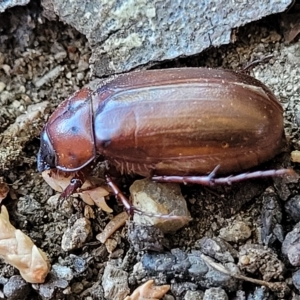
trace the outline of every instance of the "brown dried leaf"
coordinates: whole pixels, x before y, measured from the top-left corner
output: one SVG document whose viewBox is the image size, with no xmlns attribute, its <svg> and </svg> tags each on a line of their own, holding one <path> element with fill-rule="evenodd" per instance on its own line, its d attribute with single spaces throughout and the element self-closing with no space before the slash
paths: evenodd
<svg viewBox="0 0 300 300">
<path fill-rule="evenodd" d="M 137 288 L 132 294 L 132 295 L 126 297 L 124 300 L 158 300 L 162 298 L 169 290 L 170 289 L 170 285 L 155 286 L 153 280 L 149 280 L 142 285 Z"/>
<path fill-rule="evenodd" d="M 112 219 L 110 221 L 106 226 L 103 231 L 96 236 L 96 239 L 100 241 L 101 243 L 105 243 L 108 238 L 116 231 L 121 227 L 125 225 L 126 222 L 129 217 L 127 213 L 125 212 L 123 212 L 119 214 Z"/>
</svg>

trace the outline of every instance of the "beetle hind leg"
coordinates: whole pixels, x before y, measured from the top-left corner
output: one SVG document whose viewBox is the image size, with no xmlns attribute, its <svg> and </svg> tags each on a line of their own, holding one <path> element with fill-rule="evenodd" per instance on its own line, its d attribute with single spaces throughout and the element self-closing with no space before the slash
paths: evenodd
<svg viewBox="0 0 300 300">
<path fill-rule="evenodd" d="M 225 184 L 230 185 L 235 182 L 256 178 L 268 177 L 288 175 L 295 176 L 296 173 L 291 169 L 283 169 L 273 170 L 261 171 L 249 172 L 231 176 L 225 177 L 216 178 L 215 176 L 219 167 L 218 165 L 210 174 L 203 176 L 152 176 L 152 180 L 160 182 L 166 182 L 181 183 L 188 184 L 186 183 L 200 184 L 206 186 L 211 186 L 219 184 Z"/>
</svg>

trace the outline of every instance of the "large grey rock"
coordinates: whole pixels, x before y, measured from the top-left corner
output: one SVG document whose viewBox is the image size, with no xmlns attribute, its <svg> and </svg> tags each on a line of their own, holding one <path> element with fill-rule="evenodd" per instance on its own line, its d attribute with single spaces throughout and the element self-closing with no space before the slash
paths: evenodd
<svg viewBox="0 0 300 300">
<path fill-rule="evenodd" d="M 120 1 L 116 0 L 96 0 L 86 1 L 76 0 L 72 1 L 58 0 L 41 0 L 47 17 L 57 14 L 61 20 L 73 26 L 87 37 L 92 48 L 93 53 L 90 61 L 93 68 L 94 75 L 100 76 L 123 72 L 147 64 L 153 64 L 159 61 L 167 60 L 182 56 L 187 56 L 199 53 L 209 47 L 230 43 L 232 39 L 232 29 L 271 14 L 283 12 L 293 0 L 268 0 L 260 1 L 256 0 L 244 1 L 210 0 L 201 1 L 197 0 L 167 0 L 163 1 L 129 0 Z"/>
<path fill-rule="evenodd" d="M 31 1 L 29 0 L 3 0 L 5 1 L 0 1 L 0 13 L 5 11 L 6 9 L 16 6 L 23 6 L 29 3 Z"/>
</svg>

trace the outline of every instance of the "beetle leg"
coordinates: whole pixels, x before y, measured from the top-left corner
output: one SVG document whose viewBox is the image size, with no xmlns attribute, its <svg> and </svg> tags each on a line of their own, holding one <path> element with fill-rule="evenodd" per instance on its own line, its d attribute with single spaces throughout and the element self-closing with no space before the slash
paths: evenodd
<svg viewBox="0 0 300 300">
<path fill-rule="evenodd" d="M 69 185 L 66 188 L 61 194 L 58 200 L 57 208 L 58 206 L 58 208 L 62 206 L 63 201 L 69 197 L 74 193 L 82 186 L 84 182 L 84 178 L 81 176 L 76 174 L 76 177 L 72 178 Z"/>
<path fill-rule="evenodd" d="M 283 169 L 275 170 L 259 171 L 244 173 L 237 175 L 229 176 L 227 177 L 215 178 L 216 172 L 220 166 L 217 166 L 209 175 L 203 176 L 153 176 L 151 180 L 162 182 L 167 182 L 184 183 L 184 184 L 188 183 L 199 184 L 207 186 L 211 186 L 219 184 L 224 184 L 231 185 L 232 183 L 250 179 L 255 178 L 270 177 L 274 176 L 291 175 L 295 175 L 295 172 L 291 169 Z"/>
<path fill-rule="evenodd" d="M 118 200 L 122 203 L 125 209 L 129 215 L 133 215 L 133 211 L 134 211 L 133 207 L 129 202 L 129 201 L 113 181 L 110 176 L 106 175 L 105 174 L 105 179 L 107 184 L 113 191 L 113 192 Z"/>
<path fill-rule="evenodd" d="M 143 211 L 136 207 L 132 205 L 122 192 L 120 190 L 110 177 L 111 176 L 105 175 L 106 182 L 108 186 L 112 189 L 117 199 L 123 204 L 125 209 L 130 216 L 131 216 L 135 213 L 146 216 L 151 217 L 163 218 L 170 219 L 179 220 L 186 219 L 188 218 L 186 216 L 180 216 L 168 214 L 156 214 L 150 213 Z M 189 220 L 191 219 L 189 218 L 187 219 Z"/>
<path fill-rule="evenodd" d="M 245 66 L 243 68 L 241 71 L 242 73 L 246 73 L 248 72 L 258 65 L 262 63 L 268 62 L 270 59 L 274 57 L 275 56 L 271 54 L 269 55 L 268 55 L 260 59 L 255 60 L 249 63 Z"/>
</svg>

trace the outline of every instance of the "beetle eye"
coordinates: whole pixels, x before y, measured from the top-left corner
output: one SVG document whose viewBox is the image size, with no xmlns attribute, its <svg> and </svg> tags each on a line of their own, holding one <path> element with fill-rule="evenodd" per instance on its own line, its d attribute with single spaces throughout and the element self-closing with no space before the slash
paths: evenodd
<svg viewBox="0 0 300 300">
<path fill-rule="evenodd" d="M 42 171 L 48 170 L 52 168 L 55 168 L 56 163 L 55 165 L 56 156 L 52 146 L 48 137 L 48 136 L 44 129 L 41 135 L 41 143 L 37 158 L 37 168 L 39 172 L 44 172 Z"/>
</svg>

